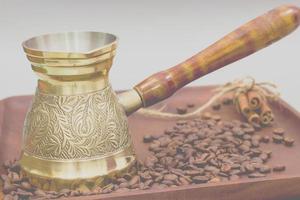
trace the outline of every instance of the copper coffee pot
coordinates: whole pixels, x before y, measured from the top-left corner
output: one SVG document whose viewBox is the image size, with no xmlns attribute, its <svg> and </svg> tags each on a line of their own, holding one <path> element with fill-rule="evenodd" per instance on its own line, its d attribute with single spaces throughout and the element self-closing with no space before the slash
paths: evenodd
<svg viewBox="0 0 300 200">
<path fill-rule="evenodd" d="M 90 188 L 102 184 L 104 179 L 126 171 L 135 161 L 135 156 L 128 131 L 127 116 L 140 108 L 152 105 L 170 96 L 179 89 L 194 80 L 253 53 L 267 46 L 292 32 L 300 23 L 300 9 L 294 6 L 281 6 L 247 23 L 229 34 L 204 50 L 185 61 L 167 70 L 154 74 L 131 89 L 117 96 L 110 86 L 108 75 L 115 55 L 117 43 L 117 37 L 113 34 L 97 32 L 73 32 L 49 34 L 31 38 L 23 43 L 24 49 L 34 71 L 39 77 L 37 90 L 31 107 L 26 117 L 24 128 L 22 153 L 20 161 L 23 173 L 29 178 L 32 184 L 47 190 L 59 190 L 63 188 L 75 188 L 85 186 Z"/>
</svg>

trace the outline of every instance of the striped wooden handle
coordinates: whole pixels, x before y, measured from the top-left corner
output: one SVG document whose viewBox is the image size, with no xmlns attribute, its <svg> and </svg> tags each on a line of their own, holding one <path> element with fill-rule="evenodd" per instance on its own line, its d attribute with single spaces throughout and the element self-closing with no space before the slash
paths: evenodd
<svg viewBox="0 0 300 200">
<path fill-rule="evenodd" d="M 263 15 L 245 24 L 202 51 L 185 61 L 167 70 L 154 74 L 135 86 L 134 89 L 138 92 L 142 99 L 144 107 L 152 105 L 172 95 L 176 91 L 185 85 L 196 79 L 247 56 L 265 47 L 287 35 L 297 28 L 300 22 L 300 10 L 298 7 L 290 5 L 286 5 L 274 9 Z"/>
</svg>

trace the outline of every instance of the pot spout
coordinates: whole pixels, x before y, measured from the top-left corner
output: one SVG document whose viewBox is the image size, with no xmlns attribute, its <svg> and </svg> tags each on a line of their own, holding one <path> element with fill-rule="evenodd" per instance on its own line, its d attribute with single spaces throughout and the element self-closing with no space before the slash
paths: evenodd
<svg viewBox="0 0 300 200">
<path fill-rule="evenodd" d="M 135 89 L 130 89 L 130 90 L 123 92 L 119 94 L 118 93 L 118 98 L 119 102 L 124 109 L 126 113 L 127 117 L 128 116 L 136 111 L 140 108 L 144 106 L 143 105 L 142 99 L 138 93 Z"/>
</svg>

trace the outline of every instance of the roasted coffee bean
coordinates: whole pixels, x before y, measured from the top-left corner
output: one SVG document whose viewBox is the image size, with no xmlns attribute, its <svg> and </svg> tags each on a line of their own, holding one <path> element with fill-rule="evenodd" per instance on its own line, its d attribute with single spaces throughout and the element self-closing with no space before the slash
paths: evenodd
<svg viewBox="0 0 300 200">
<path fill-rule="evenodd" d="M 245 141 L 241 144 L 248 146 L 248 147 L 252 146 L 252 142 L 248 140 Z"/>
<path fill-rule="evenodd" d="M 201 183 L 205 183 L 209 181 L 210 180 L 209 177 L 205 176 L 196 176 L 192 178 L 192 180 L 193 182 L 198 184 Z"/>
<path fill-rule="evenodd" d="M 176 125 L 178 125 L 180 127 L 184 125 L 187 125 L 188 121 L 184 120 L 178 120 L 177 122 L 176 120 Z M 175 128 L 175 127 L 174 126 L 174 128 Z M 177 128 L 178 128 L 178 127 L 177 126 Z"/>
<path fill-rule="evenodd" d="M 196 107 L 195 106 L 195 104 L 193 103 L 187 103 L 187 107 L 190 108 Z"/>
<path fill-rule="evenodd" d="M 258 141 L 259 143 L 262 139 L 262 136 L 260 135 L 253 135 L 251 140 L 254 141 Z"/>
<path fill-rule="evenodd" d="M 217 102 L 213 104 L 212 107 L 214 110 L 220 110 L 221 106 L 222 105 L 218 102 Z"/>
<path fill-rule="evenodd" d="M 262 159 L 263 162 L 266 162 L 269 157 L 266 153 L 261 153 L 263 154 L 260 154 L 259 158 Z"/>
<path fill-rule="evenodd" d="M 103 194 L 107 194 L 112 192 L 113 190 L 110 188 L 107 188 L 103 189 L 101 193 Z"/>
<path fill-rule="evenodd" d="M 165 129 L 164 134 L 169 135 L 170 135 L 174 132 L 176 131 L 172 128 L 167 128 L 169 129 Z M 151 137 L 152 137 L 152 136 L 151 135 Z"/>
<path fill-rule="evenodd" d="M 27 198 L 31 196 L 32 196 L 34 195 L 30 192 L 25 191 L 19 188 L 18 187 L 16 194 L 24 198 L 26 198 L 27 196 Z"/>
<path fill-rule="evenodd" d="M 158 140 L 159 142 L 161 147 L 165 147 L 171 142 L 171 138 L 170 140 L 169 136 L 162 136 L 164 137 L 160 137 Z"/>
<path fill-rule="evenodd" d="M 179 181 L 181 185 L 189 185 L 191 181 L 190 182 L 187 178 L 183 177 L 179 177 Z"/>
<path fill-rule="evenodd" d="M 222 177 L 229 177 L 229 174 L 223 173 L 224 172 L 219 172 L 218 175 Z"/>
<path fill-rule="evenodd" d="M 76 190 L 72 190 L 74 191 L 71 191 L 70 196 L 80 196 L 81 195 L 80 191 Z M 100 193 L 103 191 L 99 191 L 96 193 Z"/>
<path fill-rule="evenodd" d="M 43 190 L 38 189 L 34 191 L 34 193 L 36 196 L 43 197 L 47 195 Z"/>
<path fill-rule="evenodd" d="M 164 184 L 168 186 L 174 185 L 174 182 L 170 180 L 165 180 L 165 178 L 162 182 L 162 184 Z"/>
<path fill-rule="evenodd" d="M 154 181 L 151 179 L 149 181 L 148 179 L 145 183 L 144 182 L 145 186 L 150 186 L 148 187 L 152 186 L 152 185 Z"/>
<path fill-rule="evenodd" d="M 222 164 L 221 167 L 221 172 L 227 173 L 230 172 L 231 168 L 232 168 L 230 164 Z"/>
<path fill-rule="evenodd" d="M 119 188 L 129 188 L 130 186 L 128 182 L 124 182 L 120 184 L 119 183 Z"/>
<path fill-rule="evenodd" d="M 294 139 L 288 137 L 284 137 L 284 144 L 287 146 L 292 146 L 294 143 Z"/>
<path fill-rule="evenodd" d="M 212 114 L 209 112 L 205 112 L 202 114 L 202 118 L 205 120 L 208 120 L 212 118 Z"/>
<path fill-rule="evenodd" d="M 252 127 L 246 127 L 248 128 L 244 128 L 243 130 L 246 134 L 250 134 L 251 135 L 255 133 L 255 129 Z"/>
<path fill-rule="evenodd" d="M 282 128 L 275 128 L 274 130 L 273 128 L 273 132 L 276 136 L 277 135 L 283 136 L 285 132 L 286 131 Z"/>
<path fill-rule="evenodd" d="M 202 169 L 198 169 L 200 170 L 187 170 L 186 169 L 185 174 L 191 176 L 195 176 L 204 174 L 204 170 Z"/>
<path fill-rule="evenodd" d="M 252 140 L 252 147 L 259 147 L 260 145 L 260 144 L 259 140 L 254 140 L 256 139 Z"/>
<path fill-rule="evenodd" d="M 261 173 L 265 173 L 263 174 L 267 173 L 270 173 L 271 172 L 271 168 L 270 167 L 266 165 L 262 165 L 259 169 L 260 174 Z"/>
<path fill-rule="evenodd" d="M 253 128 L 257 131 L 261 130 L 261 128 L 262 128 L 260 124 L 258 123 L 253 122 L 252 124 Z"/>
<path fill-rule="evenodd" d="M 144 143 L 149 143 L 153 141 L 153 137 L 150 135 L 145 135 L 143 138 Z"/>
<path fill-rule="evenodd" d="M 255 168 L 253 164 L 246 164 L 245 167 L 246 171 L 250 173 L 254 172 L 255 170 Z"/>
<path fill-rule="evenodd" d="M 234 136 L 241 137 L 245 134 L 244 130 L 238 127 L 234 127 L 232 130 Z"/>
<path fill-rule="evenodd" d="M 168 174 L 164 175 L 164 180 L 172 181 L 176 181 L 178 177 L 177 175 L 173 174 Z"/>
<path fill-rule="evenodd" d="M 276 172 L 280 172 L 285 170 L 287 168 L 283 165 L 277 165 L 273 167 L 273 171 Z"/>
<path fill-rule="evenodd" d="M 249 152 L 250 151 L 250 147 L 247 145 L 246 145 L 243 144 L 239 146 L 239 148 L 241 151 L 245 153 L 245 152 Z"/>
<path fill-rule="evenodd" d="M 176 110 L 178 114 L 186 114 L 187 112 L 187 108 L 185 107 L 177 107 Z"/>
<path fill-rule="evenodd" d="M 123 178 L 118 178 L 117 181 L 119 184 L 122 183 L 127 182 L 127 180 L 126 179 L 122 177 Z"/>
<path fill-rule="evenodd" d="M 274 143 L 278 144 L 282 142 L 283 141 L 283 137 L 279 135 L 273 135 L 273 137 L 272 138 Z"/>
<path fill-rule="evenodd" d="M 264 162 L 262 158 L 258 157 L 255 157 L 251 159 L 252 164 L 253 163 L 262 164 Z M 264 156 L 263 155 L 263 157 L 264 157 Z"/>
<path fill-rule="evenodd" d="M 229 105 L 233 103 L 233 99 L 228 97 L 224 97 L 222 100 L 223 105 Z"/>
<path fill-rule="evenodd" d="M 33 189 L 30 183 L 26 181 L 24 182 L 22 182 L 20 186 L 23 190 L 29 191 L 33 191 L 31 190 Z"/>
<path fill-rule="evenodd" d="M 247 134 L 245 134 L 244 136 L 243 134 L 243 139 L 246 140 L 250 140 L 251 138 L 251 136 Z"/>
<path fill-rule="evenodd" d="M 253 156 L 258 156 L 263 152 L 259 149 L 255 148 L 256 149 L 252 148 L 254 149 L 251 149 L 251 152 Z"/>
<path fill-rule="evenodd" d="M 218 170 L 218 171 L 220 170 L 216 167 L 211 165 L 206 165 L 204 168 L 205 172 L 206 171 L 212 172 Z"/>
<path fill-rule="evenodd" d="M 200 167 L 204 167 L 207 163 L 207 162 L 201 159 L 196 159 L 198 160 L 194 160 L 193 163 L 195 166 Z"/>
<path fill-rule="evenodd" d="M 217 183 L 221 182 L 221 179 L 218 177 L 214 177 L 207 182 L 212 183 Z"/>
<path fill-rule="evenodd" d="M 262 138 L 262 142 L 267 143 L 269 143 L 270 139 L 270 137 L 268 136 L 263 136 Z"/>
<path fill-rule="evenodd" d="M 160 152 L 155 154 L 156 158 L 158 158 L 159 159 L 167 156 L 167 153 L 165 152 Z"/>
<path fill-rule="evenodd" d="M 161 175 L 159 176 L 154 179 L 156 183 L 157 182 L 161 182 L 162 181 L 164 177 Z"/>
<path fill-rule="evenodd" d="M 158 177 L 162 175 L 158 172 L 152 171 L 151 171 L 148 173 L 153 177 Z"/>
<path fill-rule="evenodd" d="M 149 147 L 149 150 L 152 151 L 156 151 L 160 149 L 160 144 L 157 140 L 155 143 L 151 143 Z"/>
<path fill-rule="evenodd" d="M 148 188 L 148 186 L 147 186 L 142 182 L 140 183 L 139 184 L 139 188 L 140 190 L 144 190 Z"/>
<path fill-rule="evenodd" d="M 180 169 L 170 169 L 170 171 L 171 173 L 176 175 L 179 176 L 183 177 L 184 175 L 184 171 Z"/>
<path fill-rule="evenodd" d="M 146 180 L 148 180 L 152 178 L 149 171 L 145 171 L 147 172 L 144 172 L 140 174 L 140 178 L 145 181 Z"/>
<path fill-rule="evenodd" d="M 259 173 L 252 173 L 247 176 L 250 178 L 261 178 L 267 176 L 265 174 Z"/>
<path fill-rule="evenodd" d="M 239 169 L 241 165 L 237 163 L 233 163 L 232 165 L 231 163 L 231 168 L 234 169 Z"/>
<path fill-rule="evenodd" d="M 195 134 L 192 134 L 188 135 L 187 139 L 184 141 L 187 143 L 192 143 L 197 140 L 198 140 L 198 136 Z"/>
<path fill-rule="evenodd" d="M 153 155 L 149 155 L 149 157 L 148 155 L 145 161 L 145 166 L 149 168 L 151 168 L 156 164 L 154 163 L 158 162 L 158 158 Z M 124 178 L 126 179 L 125 176 Z"/>
<path fill-rule="evenodd" d="M 221 120 L 221 116 L 219 115 L 214 115 L 213 114 L 212 119 L 216 121 L 220 121 Z"/>
<path fill-rule="evenodd" d="M 219 165 L 218 161 L 215 160 L 217 159 L 210 159 L 209 161 L 209 165 L 210 164 L 213 166 L 218 167 Z"/>
<path fill-rule="evenodd" d="M 134 185 L 139 183 L 140 179 L 140 177 L 139 176 L 136 176 L 132 177 L 132 178 L 129 182 L 130 187 L 134 186 Z"/>
</svg>

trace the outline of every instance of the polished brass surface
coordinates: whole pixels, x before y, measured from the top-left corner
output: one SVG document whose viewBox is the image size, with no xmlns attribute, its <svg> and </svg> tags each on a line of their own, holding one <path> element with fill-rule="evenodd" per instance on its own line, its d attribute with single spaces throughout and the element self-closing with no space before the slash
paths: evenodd
<svg viewBox="0 0 300 200">
<path fill-rule="evenodd" d="M 81 160 L 66 160 L 62 161 L 56 160 L 45 160 L 31 156 L 26 153 L 23 153 L 21 162 L 23 174 L 29 178 L 31 183 L 36 186 L 43 189 L 48 190 L 56 190 L 58 191 L 64 188 L 78 189 L 87 187 L 91 189 L 104 183 L 104 181 L 117 175 L 127 172 L 128 168 L 134 164 L 135 158 L 133 150 L 131 146 L 130 146 L 125 149 L 112 155 L 99 159 L 100 158 Z"/>
<path fill-rule="evenodd" d="M 113 34 L 94 32 L 70 32 L 68 33 L 58 33 L 40 36 L 28 40 L 23 43 L 23 47 L 34 71 L 39 77 L 37 90 L 31 107 L 27 115 L 24 126 L 22 154 L 20 163 L 24 174 L 31 180 L 33 184 L 44 189 L 57 190 L 64 188 L 73 188 L 84 186 L 94 186 L 101 183 L 107 177 L 123 172 L 134 163 L 135 158 L 129 134 L 126 116 L 142 106 L 141 99 L 135 90 L 121 94 L 119 101 L 110 85 L 108 75 L 115 55 L 117 38 Z"/>
<path fill-rule="evenodd" d="M 35 95 L 31 109 L 28 113 L 24 127 L 24 145 L 23 149 L 26 154 L 37 158 L 49 160 L 65 160 L 76 159 L 76 160 L 101 158 L 110 155 L 114 154 L 130 146 L 130 140 L 128 132 L 127 120 L 123 110 L 118 103 L 115 95 L 109 86 L 101 90 L 92 93 L 64 96 L 41 93 L 38 89 Z"/>
</svg>

